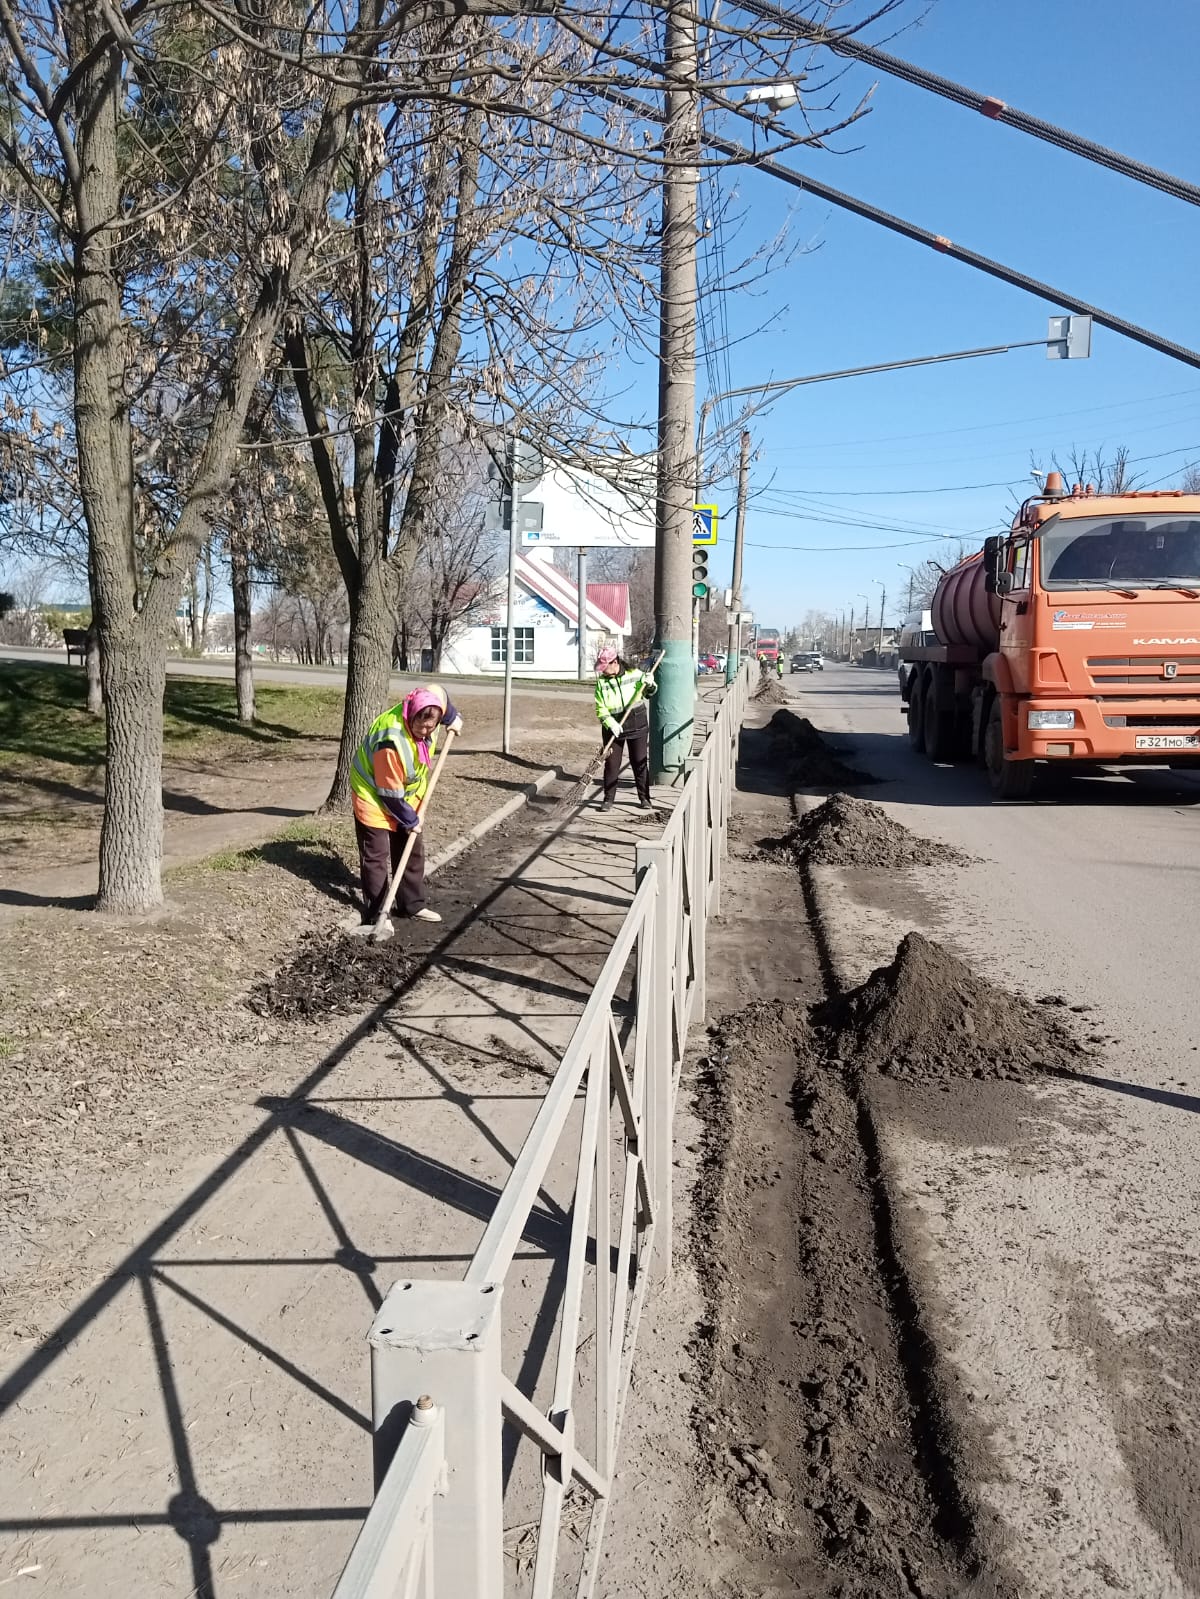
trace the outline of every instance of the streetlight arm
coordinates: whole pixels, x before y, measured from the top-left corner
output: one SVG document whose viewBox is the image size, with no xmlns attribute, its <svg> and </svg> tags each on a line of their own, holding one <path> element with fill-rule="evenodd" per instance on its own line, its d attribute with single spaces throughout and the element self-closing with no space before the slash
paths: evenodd
<svg viewBox="0 0 1200 1599">
<path fill-rule="evenodd" d="M 782 393 L 799 386 L 889 371 L 1001 354 L 1020 348 L 1044 346 L 1048 340 L 1041 338 L 933 355 L 797 377 L 792 379 L 770 380 L 727 390 L 705 401 L 701 408 L 701 424 L 705 423 L 707 410 L 722 400 L 755 394 Z"/>
</svg>

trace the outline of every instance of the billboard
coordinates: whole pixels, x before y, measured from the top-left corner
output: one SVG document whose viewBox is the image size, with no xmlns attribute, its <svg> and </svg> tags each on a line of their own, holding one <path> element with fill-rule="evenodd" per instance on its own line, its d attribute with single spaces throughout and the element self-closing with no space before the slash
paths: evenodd
<svg viewBox="0 0 1200 1599">
<path fill-rule="evenodd" d="M 620 486 L 597 474 L 561 465 L 550 466 L 537 484 L 525 490 L 529 499 L 542 505 L 541 527 L 521 529 L 520 542 L 526 548 L 539 546 L 652 548 L 655 541 L 656 466 L 653 458 L 620 457 L 611 462 L 613 477 L 619 478 Z"/>
</svg>

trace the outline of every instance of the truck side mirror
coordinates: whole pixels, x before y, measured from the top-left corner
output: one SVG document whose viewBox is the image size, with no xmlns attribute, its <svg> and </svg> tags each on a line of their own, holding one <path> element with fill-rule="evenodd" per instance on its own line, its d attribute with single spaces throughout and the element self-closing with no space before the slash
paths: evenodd
<svg viewBox="0 0 1200 1599">
<path fill-rule="evenodd" d="M 1014 574 L 1008 571 L 1001 571 L 996 574 L 995 581 L 995 592 L 1003 597 L 1013 591 L 1014 585 Z"/>
<path fill-rule="evenodd" d="M 983 552 L 983 562 L 985 577 L 985 591 L 990 594 L 997 593 L 1001 551 L 1004 541 L 999 535 L 986 537 Z"/>
</svg>

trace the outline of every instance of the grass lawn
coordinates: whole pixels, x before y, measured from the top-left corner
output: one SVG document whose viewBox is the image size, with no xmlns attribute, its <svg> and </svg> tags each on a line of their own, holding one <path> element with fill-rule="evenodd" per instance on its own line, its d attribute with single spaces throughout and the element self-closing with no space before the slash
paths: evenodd
<svg viewBox="0 0 1200 1599">
<path fill-rule="evenodd" d="M 164 702 L 164 755 L 166 759 L 237 759 L 308 740 L 333 739 L 339 737 L 344 696 L 339 688 L 256 685 L 257 722 L 248 726 L 237 721 L 235 688 L 233 682 L 172 676 L 167 681 Z M 32 761 L 94 767 L 104 763 L 104 719 L 89 716 L 85 707 L 85 682 L 81 669 L 0 662 L 0 762 L 11 772 Z"/>
</svg>

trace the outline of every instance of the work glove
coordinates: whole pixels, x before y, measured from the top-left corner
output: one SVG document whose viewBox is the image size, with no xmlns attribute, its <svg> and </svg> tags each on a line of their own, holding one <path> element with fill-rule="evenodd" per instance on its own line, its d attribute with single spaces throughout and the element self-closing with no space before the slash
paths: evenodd
<svg viewBox="0 0 1200 1599">
<path fill-rule="evenodd" d="M 449 732 L 457 735 L 462 733 L 464 726 L 462 715 L 456 715 L 454 719 L 446 725 Z"/>
</svg>

